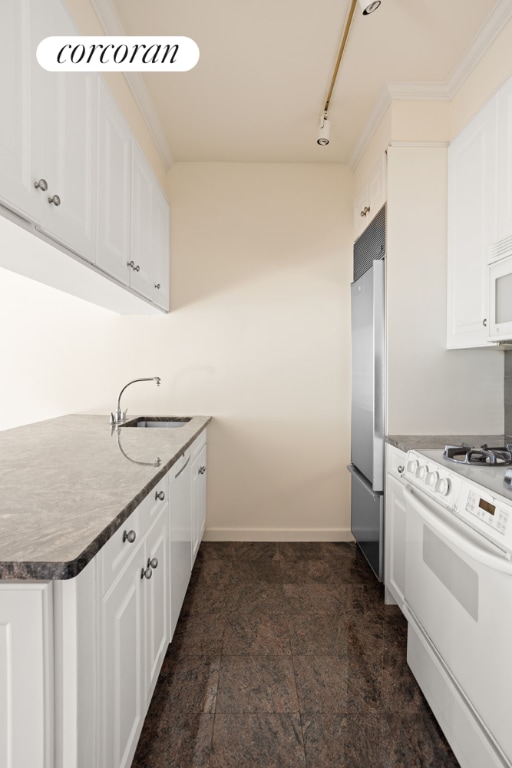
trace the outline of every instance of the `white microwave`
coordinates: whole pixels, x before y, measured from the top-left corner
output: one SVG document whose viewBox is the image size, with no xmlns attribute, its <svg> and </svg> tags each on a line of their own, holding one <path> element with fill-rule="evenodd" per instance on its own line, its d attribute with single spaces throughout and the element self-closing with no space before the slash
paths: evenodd
<svg viewBox="0 0 512 768">
<path fill-rule="evenodd" d="M 489 316 L 488 321 L 489 341 L 512 341 L 512 236 L 492 246 L 489 251 Z"/>
</svg>

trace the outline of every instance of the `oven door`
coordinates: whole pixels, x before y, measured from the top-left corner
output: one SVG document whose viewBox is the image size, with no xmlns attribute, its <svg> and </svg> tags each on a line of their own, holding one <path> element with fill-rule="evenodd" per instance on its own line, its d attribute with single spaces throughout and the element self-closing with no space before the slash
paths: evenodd
<svg viewBox="0 0 512 768">
<path fill-rule="evenodd" d="M 489 265 L 489 341 L 504 341 L 512 339 L 512 254 Z"/>
<path fill-rule="evenodd" d="M 510 723 L 510 700 L 512 688 L 512 564 L 503 552 L 416 489 L 406 484 L 404 491 L 406 510 L 406 569 L 405 598 L 412 625 L 416 626 L 448 675 L 485 735 L 496 751 L 496 759 L 486 761 L 486 765 L 512 766 L 512 729 Z M 449 721 L 451 713 L 442 700 L 438 706 L 447 710 L 444 714 Z M 465 764 L 476 765 L 470 755 Z"/>
</svg>

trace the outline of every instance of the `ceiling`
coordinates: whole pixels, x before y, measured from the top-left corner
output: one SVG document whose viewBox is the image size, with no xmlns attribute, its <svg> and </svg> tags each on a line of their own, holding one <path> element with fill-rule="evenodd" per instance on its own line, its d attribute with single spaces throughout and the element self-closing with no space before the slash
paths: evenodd
<svg viewBox="0 0 512 768">
<path fill-rule="evenodd" d="M 510 12 L 511 0 L 383 0 L 380 9 L 365 17 L 357 6 L 330 105 L 331 137 L 327 148 L 316 145 L 319 121 L 328 91 L 351 0 L 127 0 L 92 0 L 108 33 L 139 35 L 186 35 L 199 45 L 201 59 L 192 71 L 128 76 L 134 90 L 149 117 L 166 161 L 271 162 L 330 162 L 355 164 L 369 126 L 389 101 L 390 85 L 421 94 L 424 89 L 433 97 L 448 98 L 464 63 L 468 70 L 474 57 Z"/>
</svg>

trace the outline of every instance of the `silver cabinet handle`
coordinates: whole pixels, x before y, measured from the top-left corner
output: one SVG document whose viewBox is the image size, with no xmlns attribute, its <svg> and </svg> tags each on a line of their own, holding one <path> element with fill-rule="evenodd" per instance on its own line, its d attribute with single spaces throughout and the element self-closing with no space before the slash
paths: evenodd
<svg viewBox="0 0 512 768">
<path fill-rule="evenodd" d="M 42 178 L 37 181 L 34 181 L 34 186 L 36 189 L 40 189 L 42 192 L 47 191 L 48 187 L 47 181 L 43 178 Z"/>
<path fill-rule="evenodd" d="M 165 492 L 162 490 L 158 492 L 155 492 L 155 500 L 162 500 L 162 502 L 165 498 Z"/>
<path fill-rule="evenodd" d="M 401 474 L 404 472 L 405 467 L 401 465 L 397 467 L 397 471 L 400 475 Z"/>
<path fill-rule="evenodd" d="M 134 543 L 134 542 L 136 538 L 136 533 L 134 530 L 130 530 L 129 532 L 125 530 L 123 533 L 123 537 L 122 539 L 123 543 L 127 541 L 130 543 Z"/>
<path fill-rule="evenodd" d="M 206 472 L 206 468 L 204 465 L 199 468 L 198 473 L 202 475 L 203 474 Z"/>
<path fill-rule="evenodd" d="M 191 457 L 189 455 L 189 457 L 183 466 L 177 473 L 175 476 L 175 479 L 179 477 L 180 474 L 184 471 L 187 466 L 189 462 Z"/>
<path fill-rule="evenodd" d="M 147 568 L 142 568 L 141 571 L 141 579 L 145 578 L 149 580 L 152 576 L 153 572 L 149 564 Z"/>
<path fill-rule="evenodd" d="M 159 290 L 161 286 L 158 282 L 157 284 L 154 285 L 155 289 Z"/>
<path fill-rule="evenodd" d="M 139 272 L 140 270 L 140 265 L 136 265 L 134 268 L 134 271 Z"/>
<path fill-rule="evenodd" d="M 48 202 L 49 204 L 53 204 L 56 206 L 60 206 L 61 202 L 61 200 L 59 196 L 55 194 L 51 197 L 48 197 Z"/>
<path fill-rule="evenodd" d="M 370 211 L 370 207 L 366 205 L 360 213 L 361 217 L 366 217 L 366 216 Z"/>
<path fill-rule="evenodd" d="M 158 560 L 155 556 L 154 558 L 148 558 L 147 564 L 147 568 L 156 569 L 158 566 Z"/>
</svg>

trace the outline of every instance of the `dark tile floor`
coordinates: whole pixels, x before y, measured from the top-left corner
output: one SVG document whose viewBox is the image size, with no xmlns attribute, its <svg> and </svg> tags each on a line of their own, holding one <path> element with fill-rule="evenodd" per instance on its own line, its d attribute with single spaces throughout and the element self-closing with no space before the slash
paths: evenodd
<svg viewBox="0 0 512 768">
<path fill-rule="evenodd" d="M 354 544 L 252 543 L 202 543 L 175 635 L 167 654 L 133 762 L 133 768 L 454 768 L 458 765 L 406 664 L 406 623 L 397 607 L 384 605 L 382 589 Z"/>
</svg>

